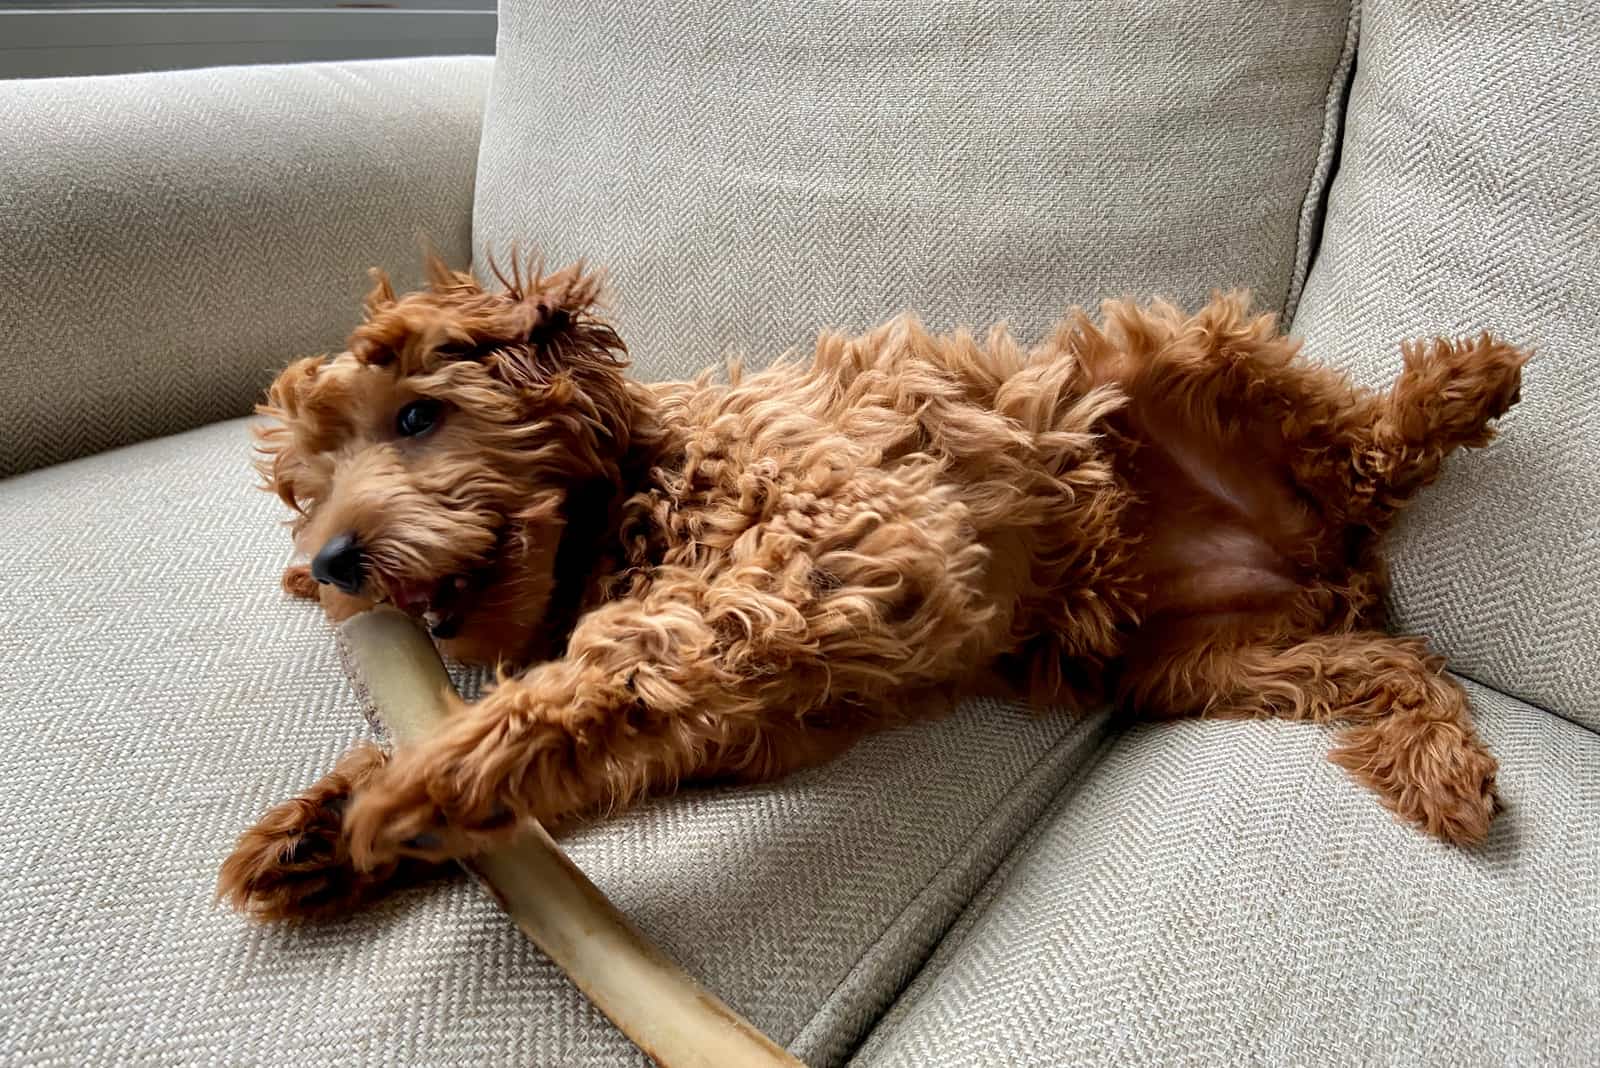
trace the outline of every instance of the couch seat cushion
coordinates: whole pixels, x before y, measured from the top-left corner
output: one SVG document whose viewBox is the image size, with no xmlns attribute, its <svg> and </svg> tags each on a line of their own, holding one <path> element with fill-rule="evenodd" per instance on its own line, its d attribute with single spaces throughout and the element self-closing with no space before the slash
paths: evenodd
<svg viewBox="0 0 1600 1068">
<path fill-rule="evenodd" d="M 288 546 L 279 503 L 252 487 L 243 421 L 221 424 L 0 482 L 0 614 L 1 825 L 0 1030 L 7 1058 L 33 1063 L 182 1063 L 281 1064 L 420 1063 L 617 1064 L 638 1055 L 464 878 L 408 892 L 341 925 L 263 930 L 211 902 L 216 871 L 237 834 L 266 807 L 312 781 L 362 729 L 321 612 L 278 592 Z M 961 906 L 1103 735 L 1103 721 L 1029 715 L 996 705 L 972 705 L 948 720 L 870 739 L 841 761 L 768 788 L 692 792 L 587 830 L 568 842 L 574 858 L 670 955 L 778 1040 L 820 1065 L 850 1046 L 915 969 Z"/>
<path fill-rule="evenodd" d="M 1323 757 L 1329 736 L 1322 728 L 1272 722 L 1186 722 L 1138 728 L 1115 742 L 1102 762 L 1081 777 L 963 916 L 922 975 L 858 1054 L 860 1065 L 1081 1064 L 1574 1064 L 1590 1062 L 1600 1042 L 1600 739 L 1582 727 L 1470 683 L 1482 733 L 1501 760 L 1500 789 L 1507 805 L 1486 845 L 1474 851 L 1451 848 L 1400 825 Z"/>
</svg>

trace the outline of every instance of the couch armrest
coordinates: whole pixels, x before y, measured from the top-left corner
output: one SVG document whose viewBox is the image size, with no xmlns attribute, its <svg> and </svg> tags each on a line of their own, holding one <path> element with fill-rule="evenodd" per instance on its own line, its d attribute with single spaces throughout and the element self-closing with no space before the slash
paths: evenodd
<svg viewBox="0 0 1600 1068">
<path fill-rule="evenodd" d="M 95 78 L 0 82 L 0 386 L 8 412 L 0 422 L 0 477 L 248 411 L 273 372 L 294 355 L 335 348 L 358 319 L 368 266 L 383 264 L 405 281 L 418 277 L 424 240 L 455 264 L 467 262 L 479 132 L 492 59 L 474 57 L 234 68 Z"/>
</svg>

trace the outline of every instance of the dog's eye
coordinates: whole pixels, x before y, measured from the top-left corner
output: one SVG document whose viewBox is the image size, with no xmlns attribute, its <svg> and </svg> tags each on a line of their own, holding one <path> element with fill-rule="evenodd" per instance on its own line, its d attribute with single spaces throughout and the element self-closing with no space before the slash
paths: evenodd
<svg viewBox="0 0 1600 1068">
<path fill-rule="evenodd" d="M 423 398 L 407 404 L 399 411 L 396 421 L 396 428 L 399 435 L 409 437 L 421 435 L 436 425 L 442 413 L 442 404 L 433 398 Z"/>
</svg>

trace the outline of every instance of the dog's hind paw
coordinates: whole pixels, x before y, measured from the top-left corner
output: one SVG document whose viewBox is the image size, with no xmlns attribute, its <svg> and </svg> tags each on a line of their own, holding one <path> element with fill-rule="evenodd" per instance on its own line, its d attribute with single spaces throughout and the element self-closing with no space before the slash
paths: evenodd
<svg viewBox="0 0 1600 1068">
<path fill-rule="evenodd" d="M 1343 731 L 1329 759 L 1375 791 L 1383 804 L 1402 818 L 1438 838 L 1459 845 L 1477 845 L 1487 838 L 1492 820 L 1500 808 L 1496 787 L 1497 762 L 1478 740 L 1453 722 L 1430 719 L 1416 712 L 1399 712 L 1389 717 Z"/>
<path fill-rule="evenodd" d="M 1491 436 L 1489 424 L 1505 414 L 1520 399 L 1523 368 L 1529 358 L 1529 352 L 1511 346 L 1486 333 L 1470 340 L 1438 339 L 1430 343 L 1414 342 L 1405 347 L 1406 368 L 1396 385 L 1393 403 L 1403 416 L 1406 431 L 1419 440 L 1428 439 L 1448 445 L 1483 445 Z"/>
</svg>

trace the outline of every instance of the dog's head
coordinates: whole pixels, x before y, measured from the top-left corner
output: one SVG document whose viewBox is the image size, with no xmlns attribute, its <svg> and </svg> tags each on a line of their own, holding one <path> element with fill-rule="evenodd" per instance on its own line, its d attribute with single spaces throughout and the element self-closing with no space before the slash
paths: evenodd
<svg viewBox="0 0 1600 1068">
<path fill-rule="evenodd" d="M 259 469 L 268 487 L 292 508 L 295 541 L 327 595 L 369 604 L 389 601 L 424 620 L 455 656 L 478 663 L 537 656 L 565 596 L 556 578 L 560 557 L 564 580 L 581 582 L 588 576 L 565 574 L 592 556 L 621 488 L 635 410 L 635 391 L 622 376 L 624 346 L 611 328 L 594 316 L 600 279 L 579 265 L 548 275 L 517 270 L 501 291 L 485 291 L 473 277 L 430 261 L 428 288 L 399 298 L 378 270 L 364 320 L 341 355 L 300 359 L 280 374 L 258 412 L 269 419 L 258 431 Z"/>
</svg>

